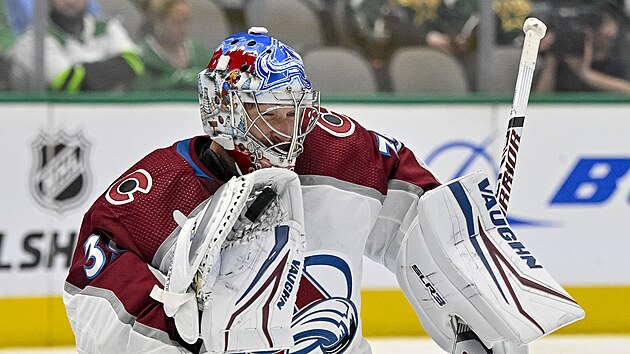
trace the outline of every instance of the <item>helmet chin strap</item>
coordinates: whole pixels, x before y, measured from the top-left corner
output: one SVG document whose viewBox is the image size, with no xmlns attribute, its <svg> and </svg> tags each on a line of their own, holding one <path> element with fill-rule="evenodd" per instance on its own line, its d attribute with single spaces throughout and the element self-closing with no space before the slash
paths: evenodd
<svg viewBox="0 0 630 354">
<path fill-rule="evenodd" d="M 239 151 L 234 148 L 234 144 L 232 138 L 228 136 L 223 138 L 215 137 L 211 137 L 211 143 L 205 146 L 200 153 L 199 157 L 203 164 L 221 181 L 226 182 L 234 176 L 243 176 L 243 170 L 249 171 L 255 168 L 248 155 Z"/>
<path fill-rule="evenodd" d="M 211 138 L 213 141 L 217 143 L 221 146 L 226 150 L 234 150 L 235 147 L 233 138 L 229 135 L 225 134 L 219 134 L 216 136 L 212 136 Z"/>
<path fill-rule="evenodd" d="M 226 134 L 219 134 L 219 135 L 211 137 L 212 141 L 219 145 L 222 149 L 224 153 L 217 154 L 224 159 L 222 160 L 229 159 L 233 161 L 224 161 L 228 164 L 234 163 L 235 168 L 237 175 L 244 175 L 243 170 L 247 171 L 246 173 L 252 172 L 249 169 L 257 169 L 255 164 L 247 153 L 242 152 L 235 146 L 233 137 Z M 249 151 L 252 155 L 257 153 L 254 151 Z M 266 166 L 262 166 L 263 169 Z"/>
<path fill-rule="evenodd" d="M 221 134 L 217 136 L 211 137 L 212 141 L 219 145 L 223 152 L 218 154 L 225 164 L 232 164 L 233 162 L 237 174 L 241 176 L 244 174 L 243 169 L 249 172 L 249 168 L 255 168 L 249 157 L 244 153 L 236 149 L 233 138 L 226 134 Z M 231 161 L 224 161 L 228 159 Z"/>
</svg>

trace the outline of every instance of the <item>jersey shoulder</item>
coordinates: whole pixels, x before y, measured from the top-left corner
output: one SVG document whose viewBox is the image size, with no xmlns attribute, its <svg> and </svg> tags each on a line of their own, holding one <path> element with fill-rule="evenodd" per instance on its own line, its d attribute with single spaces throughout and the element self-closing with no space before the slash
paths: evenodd
<svg viewBox="0 0 630 354">
<path fill-rule="evenodd" d="M 395 158 L 389 162 L 388 158 L 396 155 L 389 152 L 387 156 L 380 153 L 378 146 L 378 134 L 368 130 L 349 116 L 322 108 L 322 114 L 315 127 L 306 137 L 303 152 L 298 159 L 296 165 L 296 173 L 304 175 L 317 175 L 333 177 L 340 180 L 375 189 L 383 193 L 387 191 L 388 170 L 394 163 Z"/>
<path fill-rule="evenodd" d="M 405 147 L 403 143 L 394 138 L 378 132 L 367 129 L 349 116 L 322 108 L 322 114 L 315 127 L 305 139 L 304 151 L 297 160 L 296 173 L 304 175 L 320 175 L 332 177 L 358 185 L 375 189 L 385 196 L 391 179 L 399 179 L 418 186 L 425 190 L 432 188 L 438 184 L 435 178 L 425 165 L 419 163 L 412 151 Z"/>
<path fill-rule="evenodd" d="M 95 202 L 89 212 L 90 217 L 84 220 L 81 236 L 97 232 L 111 238 L 116 244 L 139 254 L 149 262 L 159 247 L 177 226 L 172 216 L 174 210 L 179 210 L 188 216 L 197 205 L 209 197 L 209 193 L 201 184 L 195 173 L 195 170 L 177 150 L 178 142 L 170 147 L 155 150 L 143 158 L 122 174 Z"/>
</svg>

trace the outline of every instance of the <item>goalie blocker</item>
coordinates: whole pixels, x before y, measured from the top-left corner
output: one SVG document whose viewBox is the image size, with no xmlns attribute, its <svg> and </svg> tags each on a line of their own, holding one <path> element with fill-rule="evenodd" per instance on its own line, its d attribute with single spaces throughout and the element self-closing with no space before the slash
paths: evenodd
<svg viewBox="0 0 630 354">
<path fill-rule="evenodd" d="M 488 347 L 506 341 L 516 345 L 526 344 L 561 327 L 583 318 L 585 312 L 558 283 L 552 278 L 538 260 L 515 235 L 500 211 L 487 177 L 480 171 L 450 182 L 427 193 L 418 201 L 417 216 L 410 224 L 397 257 L 397 278 L 405 295 L 412 305 L 427 333 L 446 351 L 450 351 L 455 339 L 450 320 L 455 316 L 468 325 Z"/>
</svg>

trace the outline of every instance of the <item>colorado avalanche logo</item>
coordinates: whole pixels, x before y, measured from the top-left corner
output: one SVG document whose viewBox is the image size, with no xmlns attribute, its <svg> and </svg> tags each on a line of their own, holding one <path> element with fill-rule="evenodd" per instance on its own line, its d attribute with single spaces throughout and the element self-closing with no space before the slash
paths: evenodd
<svg viewBox="0 0 630 354">
<path fill-rule="evenodd" d="M 151 189 L 153 182 L 151 175 L 145 169 L 138 169 L 115 182 L 108 190 L 105 195 L 107 201 L 114 205 L 121 205 L 129 203 L 135 200 L 134 193 L 140 193 L 147 194 Z"/>
<path fill-rule="evenodd" d="M 355 124 L 351 119 L 344 115 L 329 111 L 324 108 L 320 108 L 321 115 L 316 124 L 323 129 L 334 136 L 339 137 L 345 137 L 349 136 L 353 134 L 355 130 Z"/>
<path fill-rule="evenodd" d="M 303 275 L 300 282 L 292 324 L 292 328 L 295 345 L 290 351 L 291 354 L 320 353 L 342 353 L 347 349 L 356 335 L 359 317 L 357 309 L 351 299 L 353 286 L 352 275 L 348 263 L 339 256 L 327 254 L 323 255 L 318 255 L 305 256 Z"/>
<path fill-rule="evenodd" d="M 262 80 L 261 85 L 257 90 L 268 90 L 289 84 L 296 80 L 298 84 L 306 89 L 311 90 L 311 84 L 306 76 L 301 58 L 294 50 L 273 38 L 272 39 L 270 49 L 266 51 L 262 51 L 256 59 L 256 73 Z"/>
</svg>

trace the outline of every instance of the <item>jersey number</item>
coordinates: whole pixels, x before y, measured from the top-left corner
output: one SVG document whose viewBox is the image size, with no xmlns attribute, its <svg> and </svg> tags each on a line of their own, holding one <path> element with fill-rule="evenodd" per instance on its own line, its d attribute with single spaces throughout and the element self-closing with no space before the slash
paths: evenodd
<svg viewBox="0 0 630 354">
<path fill-rule="evenodd" d="M 390 151 L 393 151 L 397 157 L 403 145 L 396 139 L 383 134 L 374 132 L 374 133 L 379 150 L 380 154 L 387 156 L 391 156 Z"/>
<path fill-rule="evenodd" d="M 83 244 L 84 253 L 86 260 L 83 268 L 87 278 L 92 279 L 99 275 L 105 265 L 106 261 L 106 256 L 104 250 L 97 244 L 100 240 L 100 236 L 93 234 L 88 237 L 87 241 Z"/>
</svg>

